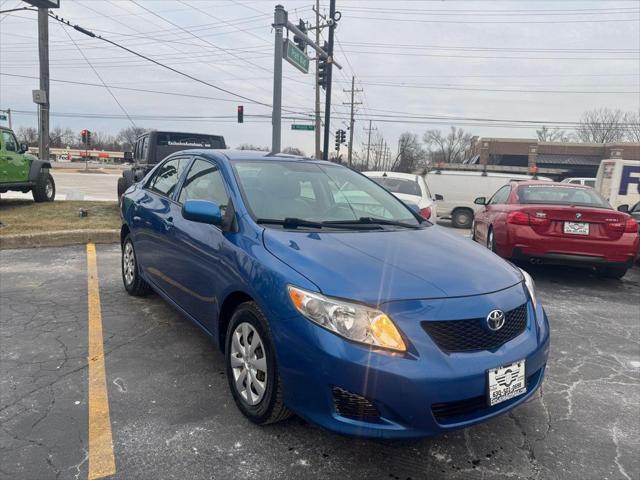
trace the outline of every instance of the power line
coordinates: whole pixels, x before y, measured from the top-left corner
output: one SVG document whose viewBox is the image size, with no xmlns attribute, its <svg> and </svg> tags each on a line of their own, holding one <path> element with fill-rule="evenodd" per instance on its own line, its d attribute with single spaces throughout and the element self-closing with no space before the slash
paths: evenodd
<svg viewBox="0 0 640 480">
<path fill-rule="evenodd" d="M 376 21 L 393 22 L 430 23 L 447 24 L 528 24 L 562 24 L 585 23 L 604 23 L 627 22 L 636 22 L 640 21 L 640 17 L 636 18 L 604 19 L 584 20 L 546 20 L 542 21 L 532 20 L 520 21 L 516 20 L 500 21 L 451 20 L 431 19 L 426 20 L 413 18 L 394 18 L 386 16 L 382 17 L 350 16 L 349 19 L 372 20 Z"/>
</svg>

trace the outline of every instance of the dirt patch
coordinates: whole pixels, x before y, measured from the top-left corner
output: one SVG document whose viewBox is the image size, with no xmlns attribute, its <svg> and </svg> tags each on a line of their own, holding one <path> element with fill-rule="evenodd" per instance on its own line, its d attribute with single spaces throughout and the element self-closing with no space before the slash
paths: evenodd
<svg viewBox="0 0 640 480">
<path fill-rule="evenodd" d="M 1 199 L 0 204 L 0 235 L 7 235 L 56 231 L 96 229 L 119 229 L 121 224 L 117 202 L 64 201 L 48 203 L 36 203 L 30 200 L 14 199 Z M 86 210 L 86 216 L 80 216 L 80 209 Z"/>
</svg>

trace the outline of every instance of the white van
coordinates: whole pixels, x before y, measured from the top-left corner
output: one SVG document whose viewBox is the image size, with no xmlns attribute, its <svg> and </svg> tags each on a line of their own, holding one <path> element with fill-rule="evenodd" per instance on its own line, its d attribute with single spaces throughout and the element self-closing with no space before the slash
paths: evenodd
<svg viewBox="0 0 640 480">
<path fill-rule="evenodd" d="M 597 173 L 595 189 L 609 202 L 614 209 L 625 204 L 631 206 L 640 201 L 640 161 L 636 160 L 608 159 L 601 162 Z"/>
<path fill-rule="evenodd" d="M 488 172 L 484 174 L 480 171 L 434 170 L 425 174 L 425 180 L 433 194 L 440 195 L 444 198 L 437 202 L 438 218 L 451 218 L 453 226 L 460 228 L 471 228 L 475 209 L 474 199 L 478 197 L 490 197 L 502 186 L 513 180 L 519 181 L 533 179 L 530 175 Z M 549 178 L 538 176 L 539 180 L 553 181 Z"/>
</svg>

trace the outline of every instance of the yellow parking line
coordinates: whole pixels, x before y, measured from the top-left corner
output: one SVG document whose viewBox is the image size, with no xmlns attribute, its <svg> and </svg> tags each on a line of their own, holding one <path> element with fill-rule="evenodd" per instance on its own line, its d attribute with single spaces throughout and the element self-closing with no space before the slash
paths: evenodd
<svg viewBox="0 0 640 480">
<path fill-rule="evenodd" d="M 115 474 L 115 463 L 113 451 L 112 435 L 110 418 L 103 345 L 102 321 L 95 244 L 89 243 L 86 248 L 87 256 L 88 296 L 88 387 L 89 441 L 88 480 L 96 479 Z"/>
</svg>

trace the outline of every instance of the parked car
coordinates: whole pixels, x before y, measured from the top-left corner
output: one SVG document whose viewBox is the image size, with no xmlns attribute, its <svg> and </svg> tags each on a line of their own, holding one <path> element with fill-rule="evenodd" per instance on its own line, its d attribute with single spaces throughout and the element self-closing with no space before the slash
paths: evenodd
<svg viewBox="0 0 640 480">
<path fill-rule="evenodd" d="M 436 197 L 442 199 L 439 195 L 433 197 L 423 177 L 419 175 L 394 172 L 369 171 L 362 173 L 370 178 L 393 194 L 409 206 L 415 205 L 419 213 L 422 217 L 435 223 L 437 222 L 437 209 L 435 201 Z"/>
<path fill-rule="evenodd" d="M 595 187 L 596 183 L 596 178 L 588 177 L 570 177 L 562 180 L 561 183 L 566 183 L 591 187 Z"/>
<path fill-rule="evenodd" d="M 601 161 L 597 174 L 596 189 L 615 209 L 622 205 L 633 205 L 640 200 L 640 161 L 636 160 L 610 159 Z"/>
<path fill-rule="evenodd" d="M 256 424 L 274 423 L 294 413 L 335 432 L 376 438 L 423 437 L 465 427 L 504 413 L 530 398 L 543 381 L 549 346 L 549 324 L 530 275 L 463 237 L 423 219 L 377 183 L 349 168 L 328 162 L 254 152 L 195 150 L 172 154 L 122 196 L 122 272 L 124 287 L 132 295 L 143 295 L 153 289 L 199 327 L 223 350 L 230 391 L 239 410 Z M 367 198 L 363 204 L 351 203 L 350 198 Z"/>
<path fill-rule="evenodd" d="M 431 170 L 424 177 L 431 190 L 437 193 L 442 200 L 437 201 L 439 218 L 451 218 L 453 227 L 462 228 L 471 228 L 473 221 L 475 208 L 474 199 L 480 196 L 488 197 L 500 187 L 513 180 L 529 180 L 533 177 L 526 175 L 475 171 Z M 552 181 L 548 177 L 538 177 L 538 179 Z"/>
<path fill-rule="evenodd" d="M 627 213 L 616 211 L 592 188 L 562 183 L 529 181 L 511 183 L 502 187 L 488 200 L 484 197 L 476 198 L 476 203 L 484 207 L 476 213 L 471 237 L 503 257 L 535 263 L 574 264 L 595 267 L 599 275 L 621 279 L 632 265 L 639 248 L 638 227 L 635 220 Z"/>
<path fill-rule="evenodd" d="M 128 169 L 124 170 L 117 183 L 117 193 L 119 199 L 124 191 L 136 182 L 140 181 L 155 165 L 170 154 L 178 151 L 207 148 L 222 149 L 226 148 L 224 137 L 217 135 L 168 131 L 161 131 L 151 130 L 140 135 L 136 141 L 133 152 L 125 152 L 125 162 L 134 164 Z"/>
<path fill-rule="evenodd" d="M 55 182 L 49 171 L 51 167 L 50 162 L 39 159 L 32 155 L 28 154 L 28 146 L 24 144 L 18 144 L 15 134 L 10 128 L 0 127 L 0 194 L 9 191 L 19 191 L 25 193 L 31 191 L 35 202 L 52 202 L 55 198 Z"/>
</svg>

